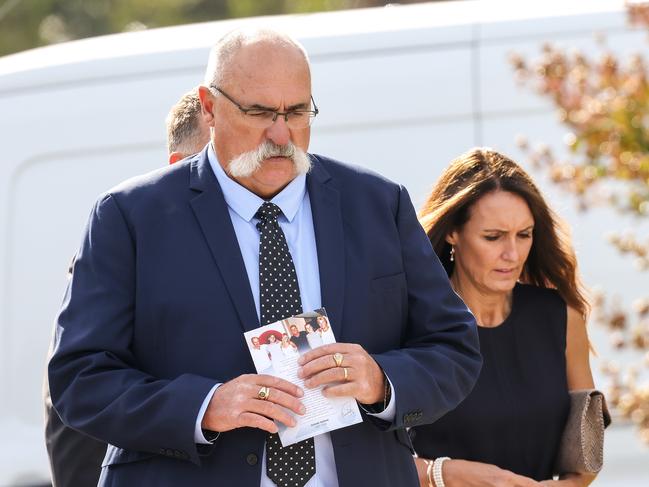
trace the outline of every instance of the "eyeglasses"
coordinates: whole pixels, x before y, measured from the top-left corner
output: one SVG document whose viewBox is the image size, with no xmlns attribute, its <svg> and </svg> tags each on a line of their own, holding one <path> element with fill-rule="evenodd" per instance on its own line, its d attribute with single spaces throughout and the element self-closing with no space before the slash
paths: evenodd
<svg viewBox="0 0 649 487">
<path fill-rule="evenodd" d="M 282 116 L 290 129 L 302 129 L 310 126 L 313 120 L 318 115 L 319 111 L 312 96 L 311 95 L 312 110 L 299 109 L 282 112 L 261 106 L 244 107 L 218 87 L 211 85 L 210 87 L 217 91 L 238 108 L 242 114 L 245 121 L 249 126 L 257 128 L 268 128 L 277 120 L 278 116 Z"/>
</svg>

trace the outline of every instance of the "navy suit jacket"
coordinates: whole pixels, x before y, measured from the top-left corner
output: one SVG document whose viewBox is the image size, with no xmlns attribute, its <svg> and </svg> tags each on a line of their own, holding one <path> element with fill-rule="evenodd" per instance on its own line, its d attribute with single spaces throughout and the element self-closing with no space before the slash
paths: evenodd
<svg viewBox="0 0 649 487">
<path fill-rule="evenodd" d="M 199 408 L 213 385 L 255 370 L 242 333 L 259 326 L 250 285 L 224 198 L 204 152 L 183 162 L 128 181 L 100 197 L 93 209 L 57 322 L 55 352 L 48 367 L 53 403 L 66 424 L 109 443 L 100 484 L 115 486 L 150 485 L 259 485 L 265 432 L 246 427 L 223 433 L 212 446 L 194 444 L 194 428 Z M 338 341 L 361 344 L 388 374 L 396 392 L 396 416 L 391 424 L 366 416 L 363 422 L 331 433 L 340 487 L 363 485 L 384 486 L 418 485 L 410 441 L 404 427 L 433 422 L 460 402 L 473 387 L 481 364 L 474 318 L 454 292 L 419 223 L 406 189 L 373 173 L 312 154 L 313 167 L 306 179 L 315 229 L 322 299 Z"/>
</svg>

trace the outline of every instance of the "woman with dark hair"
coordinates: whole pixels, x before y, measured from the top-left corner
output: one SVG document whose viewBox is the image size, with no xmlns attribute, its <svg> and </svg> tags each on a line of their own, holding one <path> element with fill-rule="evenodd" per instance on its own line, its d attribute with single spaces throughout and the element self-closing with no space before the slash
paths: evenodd
<svg viewBox="0 0 649 487">
<path fill-rule="evenodd" d="M 569 409 L 569 390 L 593 388 L 585 320 L 589 307 L 578 277 L 576 259 L 566 231 L 527 173 L 512 160 L 490 149 L 474 149 L 454 160 L 441 176 L 420 213 L 420 220 L 455 289 L 476 317 L 484 362 L 480 377 L 474 389 L 459 407 L 431 425 L 412 428 L 410 432 L 417 455 L 416 461 L 422 487 L 534 486 L 587 486 L 595 477 L 591 475 L 567 474 L 555 481 L 553 466 Z"/>
</svg>

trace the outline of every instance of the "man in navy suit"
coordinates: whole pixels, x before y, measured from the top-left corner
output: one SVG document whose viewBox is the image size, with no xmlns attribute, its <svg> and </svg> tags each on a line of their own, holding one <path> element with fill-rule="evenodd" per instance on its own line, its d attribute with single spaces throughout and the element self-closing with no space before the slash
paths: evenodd
<svg viewBox="0 0 649 487">
<path fill-rule="evenodd" d="M 216 485 L 273 486 L 265 443 L 279 422 L 292 427 L 295 415 L 304 414 L 301 388 L 279 378 L 256 373 L 242 332 L 260 327 L 259 209 L 270 202 L 281 210 L 277 219 L 293 261 L 303 311 L 325 307 L 338 343 L 323 346 L 302 355 L 299 374 L 308 388 L 324 385 L 326 396 L 353 396 L 362 408 L 364 422 L 313 438 L 314 475 L 305 482 L 281 485 L 332 486 L 416 486 L 418 480 L 406 427 L 432 422 L 457 405 L 472 388 L 481 364 L 474 318 L 454 293 L 417 219 L 406 189 L 368 171 L 307 153 L 311 122 L 318 110 L 312 97 L 309 63 L 304 49 L 293 39 L 273 31 L 234 31 L 219 41 L 212 51 L 200 95 L 203 118 L 211 128 L 211 143 L 200 154 L 167 168 L 127 181 L 101 196 L 93 209 L 58 320 L 54 355 L 48 368 L 54 405 L 67 424 L 110 443 L 99 485 Z"/>
</svg>

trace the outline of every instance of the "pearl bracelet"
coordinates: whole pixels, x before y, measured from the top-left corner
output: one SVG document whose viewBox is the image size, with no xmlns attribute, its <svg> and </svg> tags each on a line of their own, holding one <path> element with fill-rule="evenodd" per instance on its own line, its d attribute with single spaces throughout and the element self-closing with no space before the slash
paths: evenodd
<svg viewBox="0 0 649 487">
<path fill-rule="evenodd" d="M 433 464 L 432 475 L 435 487 L 445 487 L 445 485 L 442 474 L 442 466 L 445 461 L 451 459 L 448 457 L 439 457 L 434 460 Z"/>
</svg>

